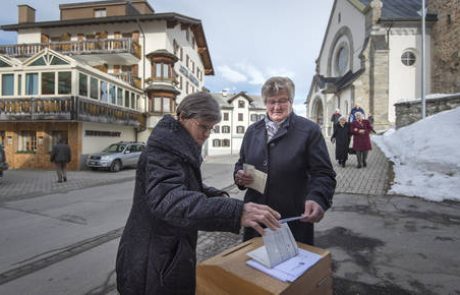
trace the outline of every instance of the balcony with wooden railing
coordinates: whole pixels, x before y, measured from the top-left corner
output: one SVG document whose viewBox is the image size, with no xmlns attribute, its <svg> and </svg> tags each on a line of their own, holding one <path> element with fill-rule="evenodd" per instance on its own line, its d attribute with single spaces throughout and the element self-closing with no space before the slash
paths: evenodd
<svg viewBox="0 0 460 295">
<path fill-rule="evenodd" d="M 98 58 L 101 59 L 101 63 L 107 63 L 110 57 L 110 64 L 114 62 L 117 64 L 133 64 L 137 63 L 141 57 L 141 46 L 130 38 L 119 38 L 117 39 L 97 39 L 78 41 L 67 41 L 44 43 L 40 43 L 5 45 L 0 45 L 0 54 L 4 54 L 16 58 L 26 58 L 38 53 L 44 49 L 47 48 L 66 55 L 72 55 L 73 58 L 85 60 L 89 60 L 88 55 L 97 55 Z"/>
<path fill-rule="evenodd" d="M 142 89 L 141 80 L 141 78 L 135 76 L 130 72 L 122 72 L 120 73 L 116 73 L 110 74 L 113 76 L 131 85 L 140 89 Z"/>
<path fill-rule="evenodd" d="M 62 121 L 80 121 L 104 123 L 133 126 L 141 129 L 145 128 L 145 118 L 141 112 L 85 98 L 72 96 L 62 96 L 64 97 L 46 98 L 24 98 L 0 99 L 0 121 L 39 121 L 43 120 Z"/>
</svg>

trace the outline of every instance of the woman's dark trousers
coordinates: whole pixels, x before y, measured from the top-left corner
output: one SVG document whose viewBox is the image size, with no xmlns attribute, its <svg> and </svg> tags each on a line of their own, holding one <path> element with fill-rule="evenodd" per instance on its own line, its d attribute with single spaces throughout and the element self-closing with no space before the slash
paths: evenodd
<svg viewBox="0 0 460 295">
<path fill-rule="evenodd" d="M 357 168 L 366 167 L 367 165 L 367 161 L 366 163 L 368 152 L 369 151 L 356 151 L 357 158 L 358 164 Z"/>
</svg>

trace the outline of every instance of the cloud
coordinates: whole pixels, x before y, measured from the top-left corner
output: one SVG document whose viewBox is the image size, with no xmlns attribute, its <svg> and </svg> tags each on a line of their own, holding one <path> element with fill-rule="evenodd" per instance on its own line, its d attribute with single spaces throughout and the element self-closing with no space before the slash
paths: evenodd
<svg viewBox="0 0 460 295">
<path fill-rule="evenodd" d="M 306 117 L 306 108 L 305 104 L 301 103 L 298 103 L 294 102 L 293 107 L 294 113 L 300 116 L 305 117 Z"/>
<path fill-rule="evenodd" d="M 264 75 L 263 71 L 258 68 L 254 65 L 246 62 L 241 62 L 237 64 L 236 63 L 236 67 L 243 72 L 245 72 L 248 76 L 248 83 L 254 85 L 262 85 L 266 80 L 266 75 Z"/>
<path fill-rule="evenodd" d="M 222 65 L 224 66 L 219 66 L 217 67 L 218 71 L 218 74 L 222 76 L 222 77 L 230 82 L 234 83 L 247 82 L 248 78 L 243 74 L 227 65 Z"/>
</svg>

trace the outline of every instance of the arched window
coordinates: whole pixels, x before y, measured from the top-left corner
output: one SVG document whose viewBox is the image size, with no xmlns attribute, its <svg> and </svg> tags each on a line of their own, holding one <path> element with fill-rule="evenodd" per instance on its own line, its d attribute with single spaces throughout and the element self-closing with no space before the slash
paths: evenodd
<svg viewBox="0 0 460 295">
<path fill-rule="evenodd" d="M 214 139 L 213 142 L 213 147 L 220 147 L 221 145 L 221 141 L 218 139 Z"/>
<path fill-rule="evenodd" d="M 222 146 L 225 147 L 230 147 L 230 140 L 228 139 L 224 139 L 222 142 Z"/>
<path fill-rule="evenodd" d="M 252 122 L 253 122 L 257 121 L 258 117 L 258 115 L 256 114 L 251 114 L 251 116 L 250 117 Z"/>
<path fill-rule="evenodd" d="M 237 133 L 239 134 L 243 134 L 245 131 L 245 127 L 243 126 L 237 126 Z"/>
<path fill-rule="evenodd" d="M 339 76 L 341 76 L 345 74 L 348 68 L 348 61 L 349 63 L 348 57 L 349 53 L 348 46 L 345 44 L 338 49 L 336 57 L 336 71 Z"/>
<path fill-rule="evenodd" d="M 241 108 L 245 108 L 245 101 L 243 100 L 239 100 L 238 103 L 238 107 Z"/>
<path fill-rule="evenodd" d="M 220 126 L 219 125 L 215 125 L 213 131 L 215 133 L 220 133 Z"/>
</svg>

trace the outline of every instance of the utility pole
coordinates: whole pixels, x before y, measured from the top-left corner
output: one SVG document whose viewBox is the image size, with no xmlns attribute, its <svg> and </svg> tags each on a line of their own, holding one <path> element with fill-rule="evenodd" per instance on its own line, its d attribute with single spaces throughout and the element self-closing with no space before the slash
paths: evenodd
<svg viewBox="0 0 460 295">
<path fill-rule="evenodd" d="M 422 62 L 421 89 L 421 94 L 422 114 L 422 118 L 423 120 L 426 116 L 426 83 L 426 42 L 425 38 L 426 32 L 426 13 L 425 0 L 422 0 Z"/>
</svg>

